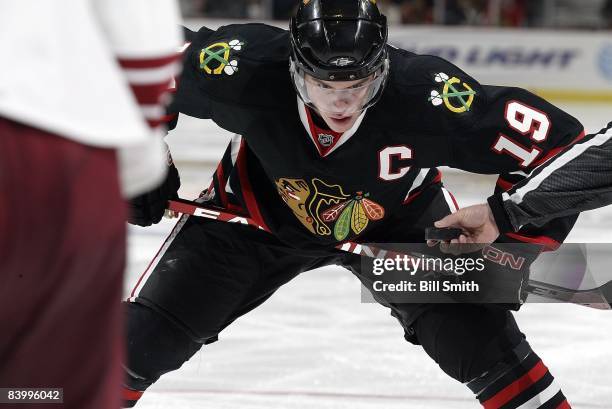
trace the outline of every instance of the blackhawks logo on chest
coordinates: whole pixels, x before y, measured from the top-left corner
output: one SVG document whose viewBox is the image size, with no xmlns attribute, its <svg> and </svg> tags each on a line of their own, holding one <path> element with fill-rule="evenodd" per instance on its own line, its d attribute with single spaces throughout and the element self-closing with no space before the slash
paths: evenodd
<svg viewBox="0 0 612 409">
<path fill-rule="evenodd" d="M 278 192 L 283 200 L 291 209 L 300 222 L 313 234 L 324 236 L 332 235 L 338 241 L 343 241 L 352 234 L 357 236 L 364 231 L 370 222 L 378 221 L 384 218 L 385 212 L 384 208 L 369 197 L 368 193 L 358 191 L 347 195 L 341 185 L 329 184 L 319 178 L 315 178 L 308 181 L 304 179 L 280 178 L 275 181 Z"/>
</svg>

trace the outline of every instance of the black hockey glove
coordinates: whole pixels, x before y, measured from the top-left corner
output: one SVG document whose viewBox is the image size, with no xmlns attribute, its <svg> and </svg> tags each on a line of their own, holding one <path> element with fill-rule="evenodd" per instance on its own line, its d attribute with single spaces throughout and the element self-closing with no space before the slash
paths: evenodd
<svg viewBox="0 0 612 409">
<path fill-rule="evenodd" d="M 180 179 L 177 168 L 172 164 L 170 164 L 166 178 L 160 186 L 149 192 L 141 195 L 129 201 L 130 213 L 128 223 L 138 225 L 144 227 L 159 223 L 164 214 L 168 200 L 178 198 L 178 190 L 180 186 Z"/>
</svg>

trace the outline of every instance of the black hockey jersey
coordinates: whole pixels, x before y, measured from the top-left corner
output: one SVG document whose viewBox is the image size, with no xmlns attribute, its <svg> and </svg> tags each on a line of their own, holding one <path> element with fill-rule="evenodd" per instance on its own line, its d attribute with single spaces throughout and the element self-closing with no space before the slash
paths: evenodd
<svg viewBox="0 0 612 409">
<path fill-rule="evenodd" d="M 188 31 L 186 37 L 191 43 L 184 53 L 184 70 L 179 79 L 175 99 L 170 109 L 194 117 L 211 119 L 221 127 L 236 134 L 229 146 L 206 193 L 218 205 L 247 214 L 282 240 L 297 247 L 314 246 L 330 247 L 347 240 L 368 240 L 369 230 L 383 228 L 391 216 L 407 206 L 422 187 L 440 180 L 436 166 L 445 165 L 479 173 L 504 175 L 499 185 L 508 188 L 527 172 L 579 138 L 584 131 L 578 120 L 524 89 L 482 85 L 452 64 L 438 57 L 415 54 L 389 46 L 390 70 L 388 82 L 379 102 L 365 111 L 351 130 L 344 133 L 332 147 L 321 149 L 332 138 L 316 124 L 315 115 L 299 99 L 292 85 L 289 72 L 289 36 L 287 31 L 262 24 L 239 24 L 222 27 L 215 31 L 203 28 L 196 33 Z M 552 221 L 538 230 L 522 231 L 510 239 L 555 243 L 564 239 L 576 219 L 571 217 Z"/>
</svg>

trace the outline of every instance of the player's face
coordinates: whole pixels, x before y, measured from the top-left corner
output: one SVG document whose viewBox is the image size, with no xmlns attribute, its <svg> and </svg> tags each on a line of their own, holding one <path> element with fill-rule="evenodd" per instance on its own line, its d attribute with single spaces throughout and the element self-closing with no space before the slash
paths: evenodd
<svg viewBox="0 0 612 409">
<path fill-rule="evenodd" d="M 358 118 L 367 99 L 370 95 L 371 87 L 370 88 L 373 76 L 358 80 L 352 81 L 328 81 L 320 80 L 306 74 L 305 79 L 306 89 L 312 103 L 316 107 L 318 112 L 332 130 L 340 133 L 348 131 L 355 123 Z"/>
</svg>

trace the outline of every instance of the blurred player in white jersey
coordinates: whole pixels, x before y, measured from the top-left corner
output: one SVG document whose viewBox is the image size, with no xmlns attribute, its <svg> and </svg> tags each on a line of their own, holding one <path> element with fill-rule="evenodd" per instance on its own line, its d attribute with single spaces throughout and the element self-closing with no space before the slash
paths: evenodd
<svg viewBox="0 0 612 409">
<path fill-rule="evenodd" d="M 125 230 L 126 208 L 123 200 L 150 189 L 163 180 L 167 171 L 166 151 L 159 126 L 164 120 L 163 94 L 178 69 L 177 50 L 182 44 L 179 12 L 175 0 L 76 0 L 46 1 L 24 0 L 0 3 L 0 53 L 2 60 L 0 87 L 0 388 L 63 388 L 63 408 L 107 409 L 120 406 L 122 327 L 120 300 L 125 259 Z"/>
</svg>

